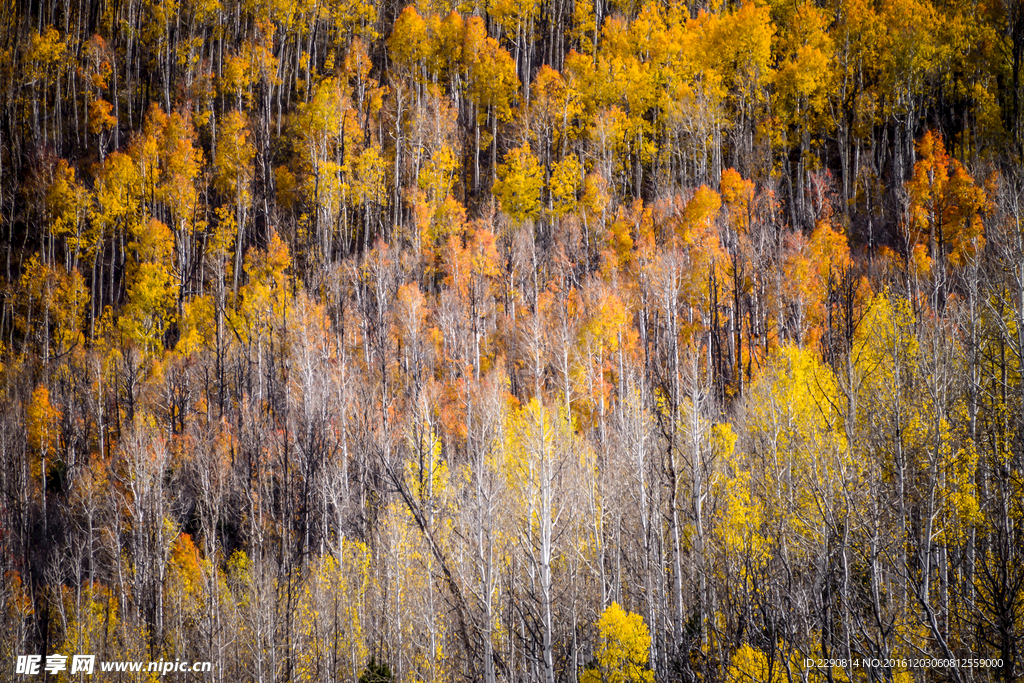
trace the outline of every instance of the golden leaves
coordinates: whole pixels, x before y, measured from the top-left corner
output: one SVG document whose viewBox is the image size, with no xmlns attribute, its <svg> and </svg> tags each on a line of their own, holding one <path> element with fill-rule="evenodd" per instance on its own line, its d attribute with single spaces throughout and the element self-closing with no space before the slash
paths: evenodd
<svg viewBox="0 0 1024 683">
<path fill-rule="evenodd" d="M 255 343 L 259 337 L 282 327 L 292 299 L 291 279 L 287 271 L 291 264 L 289 250 L 276 231 L 272 231 L 266 249 L 252 249 L 246 254 L 244 269 L 249 281 L 239 290 L 238 303 L 235 310 L 229 313 L 228 321 L 237 336 L 245 343 Z"/>
<path fill-rule="evenodd" d="M 58 427 L 57 422 L 62 414 L 51 404 L 49 391 L 45 385 L 39 385 L 34 391 L 31 399 L 26 408 L 26 426 L 29 446 L 36 451 L 44 455 L 53 450 L 55 446 L 58 434 Z"/>
<path fill-rule="evenodd" d="M 499 200 L 503 211 L 520 223 L 539 215 L 541 194 L 544 186 L 544 171 L 527 143 L 508 152 L 505 157 L 505 163 L 498 168 L 499 181 L 495 183 L 492 191 Z"/>
<path fill-rule="evenodd" d="M 581 678 L 581 683 L 654 683 L 654 673 L 648 666 L 651 639 L 648 628 L 641 615 L 624 610 L 614 601 L 602 614 L 598 622 L 599 642 L 596 652 L 597 668 L 585 670 Z"/>
<path fill-rule="evenodd" d="M 44 346 L 51 355 L 59 356 L 84 343 L 82 329 L 90 301 L 90 296 L 82 276 L 76 268 L 69 272 L 62 266 L 49 266 L 41 262 L 37 253 L 33 255 L 25 266 L 20 282 L 21 289 L 29 308 L 25 313 L 24 324 L 29 324 L 35 315 L 35 322 L 40 325 L 38 333 Z"/>
</svg>

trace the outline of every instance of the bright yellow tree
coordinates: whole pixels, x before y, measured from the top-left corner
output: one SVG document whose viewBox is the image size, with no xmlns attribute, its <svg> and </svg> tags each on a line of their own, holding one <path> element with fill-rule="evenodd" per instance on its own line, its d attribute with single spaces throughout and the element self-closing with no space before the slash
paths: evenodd
<svg viewBox="0 0 1024 683">
<path fill-rule="evenodd" d="M 599 635 L 599 644 L 596 652 L 597 666 L 586 669 L 580 679 L 582 683 L 654 683 L 654 673 L 648 667 L 651 640 L 648 628 L 641 615 L 621 609 L 617 602 L 613 602 L 603 613 L 598 623 Z"/>
<path fill-rule="evenodd" d="M 493 193 L 498 198 L 503 211 L 520 223 L 532 218 L 536 218 L 540 210 L 540 199 L 544 184 L 544 172 L 530 148 L 529 144 L 524 144 L 506 154 L 505 163 L 498 168 L 499 181 L 494 184 Z"/>
</svg>

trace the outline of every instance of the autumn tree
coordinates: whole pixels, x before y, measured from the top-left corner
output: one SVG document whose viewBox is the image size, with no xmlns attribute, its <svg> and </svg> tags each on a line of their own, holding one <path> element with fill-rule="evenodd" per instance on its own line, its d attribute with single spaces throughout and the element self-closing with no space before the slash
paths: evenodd
<svg viewBox="0 0 1024 683">
<path fill-rule="evenodd" d="M 647 626 L 640 615 L 623 610 L 617 603 L 613 602 L 603 613 L 598 623 L 599 635 L 599 645 L 596 651 L 597 667 L 585 669 L 581 680 L 586 681 L 623 683 L 630 682 L 652 682 L 655 678 L 653 672 L 647 668 L 650 637 Z"/>
<path fill-rule="evenodd" d="M 936 261 L 938 270 L 943 271 L 948 264 L 961 265 L 984 245 L 984 234 L 981 215 L 987 206 L 984 189 L 978 187 L 959 161 L 948 156 L 941 136 L 928 130 L 917 144 L 917 153 L 920 159 L 914 166 L 913 175 L 907 186 L 910 204 L 908 219 L 908 250 L 926 249 L 928 261 Z M 931 266 L 927 265 L 924 270 L 930 270 Z"/>
</svg>

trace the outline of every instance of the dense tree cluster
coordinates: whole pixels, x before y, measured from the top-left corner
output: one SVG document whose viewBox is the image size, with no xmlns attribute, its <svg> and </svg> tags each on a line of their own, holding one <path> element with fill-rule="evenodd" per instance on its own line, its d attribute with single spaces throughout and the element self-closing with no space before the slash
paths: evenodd
<svg viewBox="0 0 1024 683">
<path fill-rule="evenodd" d="M 1024 180 L 1022 176 L 1024 12 L 1015 0 L 807 0 L 662 2 L 515 0 L 401 6 L 364 0 L 142 0 L 44 1 L 0 5 L 0 286 L 0 656 L 90 653 L 106 660 L 211 660 L 214 681 L 790 682 L 1019 680 L 1024 665 Z M 993 668 L 909 668 L 900 659 L 993 658 Z M 805 659 L 897 659 L 895 668 L 807 668 Z"/>
</svg>

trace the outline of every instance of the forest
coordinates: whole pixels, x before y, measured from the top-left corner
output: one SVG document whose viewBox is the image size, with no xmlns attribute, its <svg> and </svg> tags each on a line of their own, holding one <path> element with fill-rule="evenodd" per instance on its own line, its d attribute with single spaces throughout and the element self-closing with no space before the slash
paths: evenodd
<svg viewBox="0 0 1024 683">
<path fill-rule="evenodd" d="M 102 660 L 211 661 L 212 672 L 165 677 L 219 683 L 876 683 L 1018 681 L 1024 670 L 1024 6 L 1004 0 L 417 0 L 0 0 L 0 676 L 1 680 L 157 682 L 154 673 L 12 672 L 18 656 L 91 654 Z"/>
</svg>

